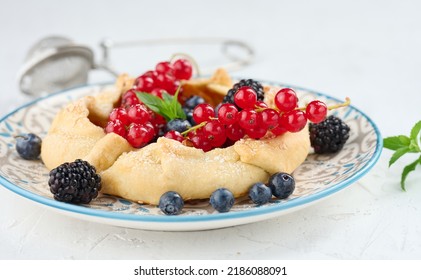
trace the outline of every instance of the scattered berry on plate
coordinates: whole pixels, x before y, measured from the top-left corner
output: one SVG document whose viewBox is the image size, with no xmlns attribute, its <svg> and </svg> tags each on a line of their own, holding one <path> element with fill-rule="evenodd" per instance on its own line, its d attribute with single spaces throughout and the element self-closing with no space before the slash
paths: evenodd
<svg viewBox="0 0 421 280">
<path fill-rule="evenodd" d="M 228 212 L 232 207 L 235 201 L 234 197 L 232 193 L 232 192 L 225 188 L 219 188 L 213 192 L 210 198 L 210 203 L 214 209 L 221 213 Z"/>
<path fill-rule="evenodd" d="M 260 183 L 256 183 L 250 188 L 249 193 L 249 197 L 255 204 L 260 205 L 267 204 L 265 203 L 269 202 L 272 196 L 272 192 L 270 188 L 264 184 L 259 182 Z"/>
<path fill-rule="evenodd" d="M 310 124 L 309 128 L 310 132 L 310 139 L 311 145 L 314 149 L 315 153 L 320 154 L 335 153 L 341 150 L 349 137 L 350 127 L 343 121 L 339 118 L 335 116 L 331 115 L 325 120 L 317 124 Z"/>
<path fill-rule="evenodd" d="M 48 184 L 55 200 L 75 204 L 88 204 L 93 199 L 97 197 L 98 193 L 101 189 L 101 177 L 96 172 L 95 168 L 87 162 L 79 159 L 69 163 L 64 163 L 50 171 Z"/>
<path fill-rule="evenodd" d="M 160 197 L 158 208 L 159 207 L 162 212 L 167 215 L 176 215 L 180 214 L 184 206 L 184 202 L 181 196 L 176 192 L 173 191 L 169 191 L 165 193 Z"/>
<path fill-rule="evenodd" d="M 29 160 L 33 160 L 38 159 L 41 151 L 42 139 L 38 136 L 32 133 L 27 133 L 29 134 L 23 134 L 15 137 L 16 139 L 16 149 L 19 155 L 24 159 Z"/>
<path fill-rule="evenodd" d="M 289 174 L 281 172 L 273 174 L 270 178 L 269 177 L 268 186 L 271 190 L 273 195 L 278 198 L 283 199 L 284 199 L 290 196 L 293 192 L 295 188 L 295 181 L 293 177 Z"/>
</svg>

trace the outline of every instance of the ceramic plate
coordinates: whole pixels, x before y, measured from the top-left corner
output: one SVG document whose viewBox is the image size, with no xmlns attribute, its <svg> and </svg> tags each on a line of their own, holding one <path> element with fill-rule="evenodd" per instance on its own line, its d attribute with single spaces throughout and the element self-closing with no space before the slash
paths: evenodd
<svg viewBox="0 0 421 280">
<path fill-rule="evenodd" d="M 182 214 L 177 216 L 165 216 L 157 207 L 135 203 L 121 198 L 105 195 L 101 195 L 88 205 L 79 206 L 60 202 L 53 199 L 48 186 L 48 171 L 40 161 L 30 161 L 21 159 L 15 149 L 15 135 L 31 132 L 44 137 L 56 112 L 67 103 L 82 96 L 95 94 L 108 85 L 91 85 L 68 90 L 41 98 L 23 106 L 0 119 L 0 183 L 17 194 L 54 210 L 85 220 L 126 227 L 152 230 L 181 231 L 212 229 L 238 225 L 264 220 L 297 210 L 319 201 L 350 185 L 371 169 L 381 155 L 382 139 L 376 126 L 364 113 L 352 106 L 335 111 L 351 128 L 350 138 L 342 151 L 332 155 L 320 155 L 310 154 L 305 161 L 293 174 L 296 181 L 296 190 L 287 200 L 275 200 L 263 206 L 256 206 L 246 197 L 238 199 L 229 213 L 217 213 L 209 205 L 207 201 L 186 204 Z M 294 87 L 302 103 L 315 98 L 324 100 L 328 103 L 336 103 L 340 101 L 326 95 L 300 88 Z M 287 86 L 274 83 L 269 84 Z"/>
</svg>

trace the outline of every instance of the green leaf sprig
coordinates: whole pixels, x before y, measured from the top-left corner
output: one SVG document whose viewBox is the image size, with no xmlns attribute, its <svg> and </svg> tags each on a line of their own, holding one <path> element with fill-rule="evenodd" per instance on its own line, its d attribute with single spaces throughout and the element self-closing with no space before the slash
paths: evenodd
<svg viewBox="0 0 421 280">
<path fill-rule="evenodd" d="M 390 159 L 389 163 L 389 167 L 405 154 L 410 153 L 421 153 L 419 142 L 421 141 L 421 137 L 419 136 L 421 129 L 421 121 L 418 121 L 411 130 L 409 137 L 404 135 L 400 135 L 396 136 L 388 137 L 384 139 L 384 148 L 389 149 L 395 151 Z M 405 181 L 409 173 L 415 170 L 416 167 L 419 163 L 421 166 L 421 155 L 419 158 L 404 168 L 401 177 L 401 188 L 405 191 Z"/>
<path fill-rule="evenodd" d="M 181 105 L 178 101 L 179 88 L 173 96 L 172 96 L 166 92 L 163 92 L 162 99 L 149 93 L 143 92 L 136 92 L 137 97 L 141 101 L 149 108 L 156 113 L 164 117 L 167 122 L 173 119 L 179 118 L 182 119 L 186 119 L 186 116 L 183 110 Z"/>
</svg>

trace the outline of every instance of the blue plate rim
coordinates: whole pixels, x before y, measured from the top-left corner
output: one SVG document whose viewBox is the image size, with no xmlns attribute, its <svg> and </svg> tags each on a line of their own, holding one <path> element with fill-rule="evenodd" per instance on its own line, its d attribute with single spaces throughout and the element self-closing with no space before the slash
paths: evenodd
<svg viewBox="0 0 421 280">
<path fill-rule="evenodd" d="M 350 177 L 328 188 L 314 194 L 304 197 L 299 197 L 285 202 L 275 203 L 269 207 L 257 207 L 244 211 L 233 211 L 226 213 L 219 213 L 207 215 L 187 216 L 180 215 L 176 216 L 138 215 L 130 213 L 120 213 L 95 209 L 87 207 L 65 203 L 41 196 L 24 189 L 14 184 L 0 174 L 0 184 L 6 188 L 19 195 L 30 200 L 56 209 L 78 214 L 91 216 L 91 217 L 125 221 L 136 222 L 161 223 L 175 223 L 208 222 L 221 221 L 235 219 L 235 220 L 248 218 L 254 216 L 268 215 L 298 207 L 308 205 L 331 195 L 341 190 L 357 181 L 367 173 L 377 162 L 382 152 L 383 140 L 376 124 L 363 112 L 351 104 L 349 108 L 356 111 L 368 121 L 373 128 L 377 138 L 376 145 L 376 149 L 371 158 L 367 161 L 363 167 L 356 172 Z M 86 84 L 60 91 L 41 97 L 31 101 L 17 108 L 5 115 L 0 119 L 0 123 L 4 122 L 12 115 L 21 110 L 45 99 L 64 94 L 74 90 L 109 85 L 113 83 L 106 82 L 102 83 Z M 343 101 L 323 93 L 298 86 L 270 81 L 260 81 L 263 83 L 275 85 L 279 85 L 305 91 L 317 95 L 339 102 Z"/>
</svg>

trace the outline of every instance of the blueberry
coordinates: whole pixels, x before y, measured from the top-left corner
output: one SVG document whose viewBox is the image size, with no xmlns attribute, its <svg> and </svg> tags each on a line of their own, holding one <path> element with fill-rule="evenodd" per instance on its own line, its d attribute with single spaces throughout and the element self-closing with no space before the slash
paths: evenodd
<svg viewBox="0 0 421 280">
<path fill-rule="evenodd" d="M 210 203 L 214 209 L 221 213 L 226 212 L 227 212 L 231 209 L 233 205 L 235 200 L 233 195 L 232 192 L 225 188 L 219 188 L 213 192 L 210 198 Z"/>
<path fill-rule="evenodd" d="M 185 131 L 191 127 L 191 125 L 189 121 L 188 120 L 178 119 L 178 118 L 170 121 L 166 124 L 165 131 L 167 132 L 172 130 L 180 132 L 180 133 Z"/>
<path fill-rule="evenodd" d="M 196 123 L 193 118 L 193 110 L 185 107 L 184 106 L 183 110 L 186 116 L 186 118 L 193 127 L 194 125 L 195 127 Z"/>
<path fill-rule="evenodd" d="M 159 206 L 160 209 L 164 214 L 169 215 L 176 215 L 180 214 L 184 206 L 184 202 L 181 196 L 176 192 L 172 191 L 169 191 L 165 193 L 160 197 Z"/>
<path fill-rule="evenodd" d="M 17 136 L 16 137 L 16 149 L 19 155 L 23 158 L 29 160 L 33 160 L 38 159 L 41 152 L 41 147 L 42 141 L 40 137 L 32 133 L 28 133 L 30 134 L 24 134 Z"/>
<path fill-rule="evenodd" d="M 272 192 L 272 193 L 275 197 L 283 199 L 286 198 L 292 194 L 295 188 L 295 181 L 293 177 L 289 174 L 285 173 L 274 173 L 269 179 L 268 185 Z"/>
<path fill-rule="evenodd" d="M 188 99 L 185 101 L 184 106 L 185 107 L 190 109 L 194 109 L 197 105 L 204 103 L 205 103 L 205 101 L 201 96 L 195 95 L 193 96 L 192 96 Z"/>
<path fill-rule="evenodd" d="M 259 182 L 260 183 L 256 183 L 250 188 L 249 193 L 249 197 L 255 204 L 260 205 L 267 204 L 265 203 L 269 202 L 272 196 L 272 192 L 270 188 L 264 184 Z"/>
</svg>

